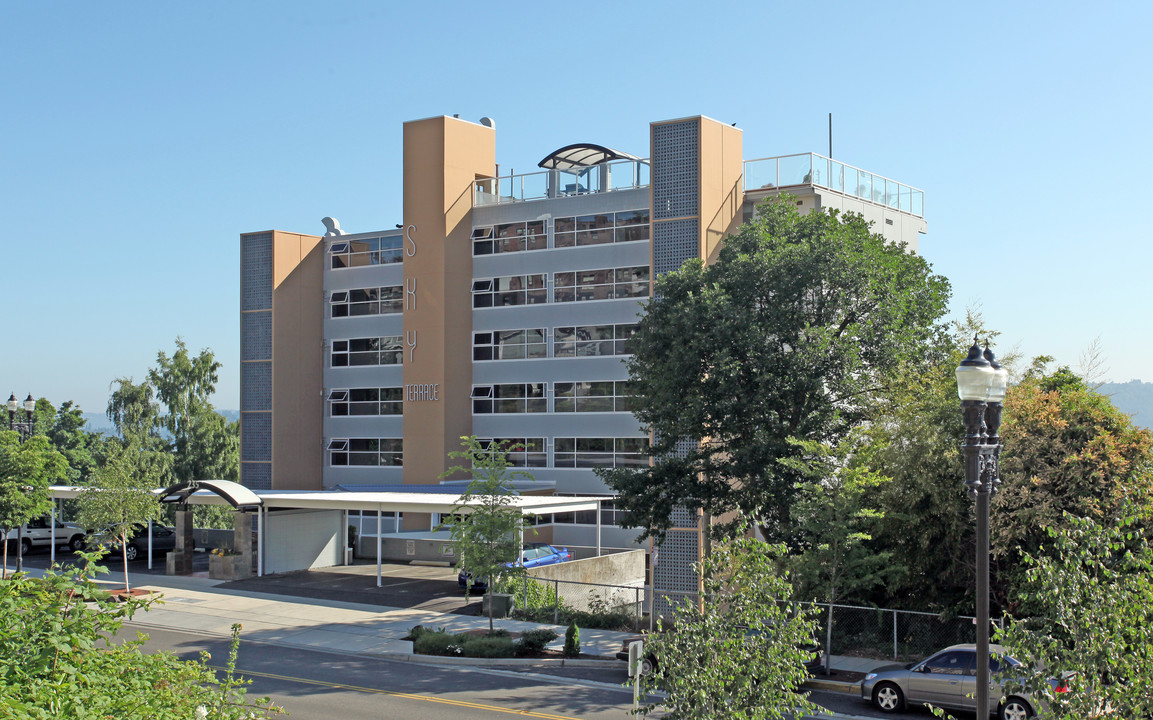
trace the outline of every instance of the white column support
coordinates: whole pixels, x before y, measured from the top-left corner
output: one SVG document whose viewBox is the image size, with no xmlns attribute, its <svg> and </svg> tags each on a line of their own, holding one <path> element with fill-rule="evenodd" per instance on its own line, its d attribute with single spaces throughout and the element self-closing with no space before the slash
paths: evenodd
<svg viewBox="0 0 1153 720">
<path fill-rule="evenodd" d="M 50 564 L 55 564 L 56 538 L 57 529 L 56 526 L 56 511 L 58 500 L 53 497 L 51 507 L 51 526 L 50 535 L 51 539 L 50 548 Z"/>
<path fill-rule="evenodd" d="M 602 555 L 602 527 L 601 500 L 597 500 L 596 519 L 596 554 L 598 558 Z"/>
<path fill-rule="evenodd" d="M 151 517 L 148 522 L 147 533 L 148 531 L 148 549 L 147 568 L 152 571 L 153 563 L 153 522 Z"/>
<path fill-rule="evenodd" d="M 343 512 L 343 527 L 341 528 L 341 532 L 338 536 L 344 550 L 344 563 L 346 566 L 350 564 L 349 559 L 348 546 L 348 541 L 349 533 L 348 533 L 350 513 L 346 508 Z"/>
<path fill-rule="evenodd" d="M 382 508 L 378 504 L 377 519 L 376 544 L 377 566 L 377 572 L 376 585 L 378 588 L 382 586 Z"/>
<path fill-rule="evenodd" d="M 258 527 L 257 541 L 258 545 L 257 550 L 257 573 L 258 577 L 263 576 L 264 572 L 265 539 L 266 535 L 265 530 L 266 518 L 267 510 L 262 504 L 258 509 L 257 517 Z"/>
</svg>

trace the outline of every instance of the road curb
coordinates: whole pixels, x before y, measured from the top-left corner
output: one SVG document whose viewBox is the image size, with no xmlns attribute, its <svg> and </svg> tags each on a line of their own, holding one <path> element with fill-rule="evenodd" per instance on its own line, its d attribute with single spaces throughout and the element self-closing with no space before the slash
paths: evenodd
<svg viewBox="0 0 1153 720">
<path fill-rule="evenodd" d="M 852 695 L 860 693 L 861 686 L 859 682 L 853 683 L 838 681 L 814 679 L 810 679 L 801 684 L 804 688 Z"/>
<path fill-rule="evenodd" d="M 622 668 L 620 661 L 612 659 L 521 658 L 480 658 L 398 653 L 369 652 L 363 653 L 396 660 L 418 663 L 448 665 L 505 667 L 538 666 L 559 668 L 570 667 L 599 668 L 603 669 Z"/>
</svg>

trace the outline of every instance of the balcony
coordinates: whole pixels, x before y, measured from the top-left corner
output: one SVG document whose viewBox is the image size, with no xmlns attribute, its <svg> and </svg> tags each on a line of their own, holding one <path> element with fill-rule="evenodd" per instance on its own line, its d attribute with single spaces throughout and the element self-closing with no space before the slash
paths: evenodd
<svg viewBox="0 0 1153 720">
<path fill-rule="evenodd" d="M 647 160 L 624 160 L 598 164 L 567 170 L 545 170 L 532 173 L 493 178 L 477 179 L 474 189 L 474 206 L 499 205 L 551 198 L 560 198 L 648 187 L 650 183 L 650 169 Z"/>
<path fill-rule="evenodd" d="M 815 186 L 909 214 L 919 218 L 924 218 L 924 191 L 814 153 L 806 153 L 744 161 L 744 188 L 746 193 L 769 190 L 787 189 L 796 186 Z"/>
</svg>

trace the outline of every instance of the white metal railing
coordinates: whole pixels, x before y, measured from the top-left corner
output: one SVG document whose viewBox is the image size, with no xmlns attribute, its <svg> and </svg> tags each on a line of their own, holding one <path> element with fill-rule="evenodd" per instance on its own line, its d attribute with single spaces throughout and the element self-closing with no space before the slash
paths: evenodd
<svg viewBox="0 0 1153 720">
<path fill-rule="evenodd" d="M 744 161 L 744 190 L 748 192 L 801 185 L 815 185 L 875 204 L 884 206 L 919 217 L 924 217 L 924 191 L 815 153 L 804 153 Z"/>
<path fill-rule="evenodd" d="M 650 168 L 647 160 L 625 160 L 599 164 L 572 170 L 546 170 L 538 172 L 477 180 L 474 187 L 474 206 L 512 203 L 549 198 L 566 197 L 646 187 L 650 184 Z"/>
</svg>

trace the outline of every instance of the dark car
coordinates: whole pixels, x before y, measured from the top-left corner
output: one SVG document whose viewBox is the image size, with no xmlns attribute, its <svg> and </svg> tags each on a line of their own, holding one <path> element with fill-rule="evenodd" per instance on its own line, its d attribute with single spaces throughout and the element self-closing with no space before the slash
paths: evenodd
<svg viewBox="0 0 1153 720">
<path fill-rule="evenodd" d="M 972 711 L 976 711 L 976 645 L 971 643 L 951 646 L 918 663 L 881 667 L 866 675 L 861 687 L 862 699 L 884 712 L 898 712 L 906 706 L 930 703 L 935 706 Z M 991 690 L 987 715 L 997 715 L 1003 720 L 1023 720 L 1035 716 L 1038 703 L 1026 693 L 1004 695 L 999 675 L 1012 677 L 1013 669 L 1021 667 L 1021 663 L 1007 654 L 1000 645 L 990 645 L 990 660 Z M 1050 681 L 1056 692 L 1068 691 L 1065 683 L 1055 679 Z"/>
<path fill-rule="evenodd" d="M 809 673 L 814 673 L 823 668 L 823 648 L 817 640 L 811 638 L 810 642 L 797 646 L 807 654 L 803 665 Z M 640 675 L 646 675 L 658 669 L 658 659 L 652 652 L 646 651 L 641 663 Z M 644 635 L 637 635 L 626 638 L 622 643 L 621 650 L 616 653 L 616 658 L 627 662 L 629 658 L 629 645 L 633 642 L 646 639 Z M 757 634 L 751 631 L 747 635 L 752 638 Z"/>
<path fill-rule="evenodd" d="M 130 537 L 124 553 L 129 562 L 146 556 L 149 548 L 148 526 L 144 524 L 135 524 L 133 528 L 133 533 Z M 161 525 L 152 524 L 152 549 L 153 555 L 162 554 L 174 550 L 175 546 L 176 533 L 174 528 Z M 119 557 L 121 553 L 121 547 L 118 541 L 107 544 L 110 550 L 109 557 Z"/>
<path fill-rule="evenodd" d="M 567 548 L 558 548 L 545 543 L 531 543 L 524 547 L 520 561 L 516 563 L 507 563 L 508 567 L 518 566 L 529 568 L 545 566 L 569 561 L 573 558 Z M 482 592 L 487 590 L 487 583 L 485 579 L 473 579 L 472 589 Z M 466 588 L 468 581 L 468 574 L 462 571 L 458 574 L 458 586 L 462 589 Z"/>
</svg>

